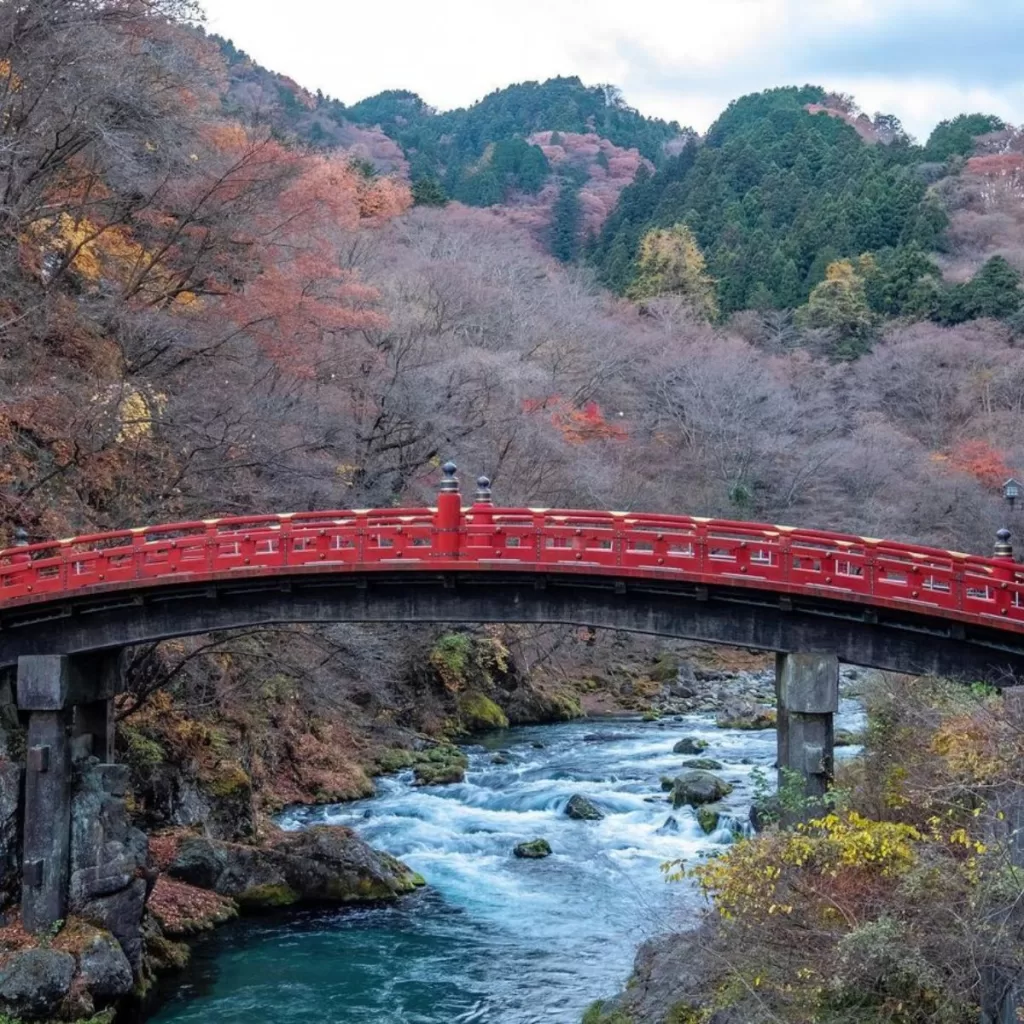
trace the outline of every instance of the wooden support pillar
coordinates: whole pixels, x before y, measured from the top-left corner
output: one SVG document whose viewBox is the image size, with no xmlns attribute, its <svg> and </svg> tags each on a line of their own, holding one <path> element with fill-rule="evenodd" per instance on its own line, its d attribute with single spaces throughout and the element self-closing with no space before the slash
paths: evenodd
<svg viewBox="0 0 1024 1024">
<path fill-rule="evenodd" d="M 833 776 L 834 746 L 834 715 L 838 709 L 839 664 L 835 655 L 786 653 L 777 655 L 776 667 L 777 720 L 779 784 L 780 790 L 795 773 L 803 778 L 804 797 L 817 802 L 827 791 Z"/>
</svg>

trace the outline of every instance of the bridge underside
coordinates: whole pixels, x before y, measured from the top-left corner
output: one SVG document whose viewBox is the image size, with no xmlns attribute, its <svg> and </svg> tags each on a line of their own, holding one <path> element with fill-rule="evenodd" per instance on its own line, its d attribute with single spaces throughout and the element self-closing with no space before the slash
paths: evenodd
<svg viewBox="0 0 1024 1024">
<path fill-rule="evenodd" d="M 269 580 L 242 579 L 85 596 L 61 603 L 22 607 L 0 615 L 0 667 L 14 664 L 20 654 L 83 654 L 186 635 L 265 624 L 332 622 L 556 623 L 614 629 L 772 651 L 832 654 L 842 662 L 910 674 L 934 674 L 1009 686 L 1024 678 L 1024 637 L 939 619 L 822 598 L 787 597 L 745 589 L 643 581 L 616 581 L 598 577 L 499 573 L 378 573 L 299 576 Z"/>
</svg>

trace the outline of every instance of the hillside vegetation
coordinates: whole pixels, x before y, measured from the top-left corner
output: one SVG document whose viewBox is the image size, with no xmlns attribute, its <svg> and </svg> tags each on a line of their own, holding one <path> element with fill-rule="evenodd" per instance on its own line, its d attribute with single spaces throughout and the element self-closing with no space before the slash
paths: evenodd
<svg viewBox="0 0 1024 1024">
<path fill-rule="evenodd" d="M 764 311 L 805 307 L 804 326 L 832 330 L 832 354 L 848 358 L 866 350 L 877 318 L 931 319 L 948 325 L 980 317 L 1012 318 L 1021 307 L 1019 253 L 1013 265 L 997 252 L 980 268 L 976 282 L 945 281 L 940 266 L 951 252 L 949 179 L 958 178 L 979 137 L 997 140 L 1000 151 L 1016 145 L 1016 137 L 996 118 L 972 114 L 938 126 L 925 147 L 913 145 L 894 118 L 858 116 L 850 98 L 830 96 L 818 87 L 775 89 L 736 100 L 714 124 L 701 144 L 694 141 L 653 175 L 641 170 L 588 250 L 588 257 L 604 284 L 626 293 L 643 273 L 642 243 L 651 231 L 683 225 L 693 234 L 715 287 L 715 308 L 724 316 L 743 310 Z"/>
</svg>

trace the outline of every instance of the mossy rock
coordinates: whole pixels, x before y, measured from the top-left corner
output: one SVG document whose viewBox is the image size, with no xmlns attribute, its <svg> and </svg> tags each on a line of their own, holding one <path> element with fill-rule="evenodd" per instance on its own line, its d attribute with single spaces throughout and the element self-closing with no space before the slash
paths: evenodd
<svg viewBox="0 0 1024 1024">
<path fill-rule="evenodd" d="M 465 728 L 471 731 L 508 728 L 509 723 L 506 714 L 492 699 L 481 693 L 465 694 L 459 701 L 459 710 Z"/>
<path fill-rule="evenodd" d="M 695 758 L 683 762 L 683 767 L 690 769 L 694 769 L 710 771 L 721 771 L 724 767 L 722 763 L 712 758 Z"/>
<path fill-rule="evenodd" d="M 775 728 L 777 724 L 777 713 L 775 709 L 762 705 L 740 704 L 726 707 L 716 716 L 716 724 L 719 728 L 746 731 L 757 731 Z"/>
<path fill-rule="evenodd" d="M 468 765 L 468 757 L 458 748 L 448 744 L 435 747 L 421 754 L 414 768 L 414 785 L 419 786 L 438 785 L 462 782 L 465 777 L 465 770 Z"/>
<path fill-rule="evenodd" d="M 616 1008 L 610 1007 L 602 1000 L 598 1000 L 590 1005 L 584 1013 L 580 1024 L 634 1024 L 634 1020 L 631 1016 Z"/>
<path fill-rule="evenodd" d="M 651 722 L 660 720 L 661 716 L 660 712 L 652 709 L 643 713 L 642 720 L 646 722 Z"/>
<path fill-rule="evenodd" d="M 301 899 L 300 894 L 285 883 L 253 886 L 241 893 L 237 898 L 238 903 L 246 910 L 254 910 L 280 908 L 295 904 Z"/>
<path fill-rule="evenodd" d="M 191 956 L 191 949 L 187 943 L 174 941 L 163 936 L 154 935 L 147 938 L 145 945 L 147 956 L 152 967 L 158 971 L 179 970 L 184 969 L 189 963 Z"/>
<path fill-rule="evenodd" d="M 247 796 L 251 791 L 252 785 L 250 777 L 237 761 L 220 762 L 216 767 L 209 772 L 204 780 L 204 787 L 211 795 L 221 798 L 238 797 Z"/>
<path fill-rule="evenodd" d="M 524 842 L 516 845 L 513 851 L 515 857 L 525 859 L 541 859 L 550 856 L 552 852 L 551 848 L 547 840 L 543 838 L 538 838 L 531 841 Z"/>
<path fill-rule="evenodd" d="M 691 755 L 697 755 L 703 753 L 710 745 L 708 741 L 695 737 L 685 737 L 676 743 L 673 748 L 673 753 Z"/>
<path fill-rule="evenodd" d="M 443 764 L 452 763 L 458 764 L 464 767 L 468 766 L 468 759 L 462 750 L 453 744 L 439 744 L 420 754 L 417 760 L 421 763 Z"/>
<path fill-rule="evenodd" d="M 491 763 L 495 765 L 507 765 L 512 762 L 508 756 L 499 753 L 492 756 Z"/>
<path fill-rule="evenodd" d="M 673 1005 L 669 1010 L 665 1018 L 665 1024 L 707 1024 L 714 1016 L 714 1011 L 710 1007 L 700 1008 L 695 1008 L 688 1002 L 680 1002 Z"/>
<path fill-rule="evenodd" d="M 380 773 L 385 774 L 396 772 L 412 767 L 417 763 L 419 756 L 416 752 L 400 748 L 391 748 L 378 753 L 374 760 Z"/>
<path fill-rule="evenodd" d="M 702 830 L 706 835 L 710 835 L 714 833 L 718 827 L 720 817 L 720 813 L 715 807 L 704 805 L 696 808 L 695 813 L 696 819 Z"/>
<path fill-rule="evenodd" d="M 675 784 L 675 778 L 667 776 L 662 776 L 660 780 L 660 785 L 663 792 L 670 792 L 673 788 Z"/>
<path fill-rule="evenodd" d="M 680 660 L 678 656 L 670 652 L 664 652 L 658 658 L 648 674 L 652 680 L 664 683 L 674 680 L 678 674 L 680 667 Z"/>
<path fill-rule="evenodd" d="M 132 726 L 120 725 L 118 731 L 126 751 L 126 759 L 132 771 L 144 774 L 156 768 L 166 761 L 166 753 L 162 745 Z"/>
<path fill-rule="evenodd" d="M 708 771 L 693 770 L 676 779 L 672 792 L 672 803 L 675 808 L 685 805 L 696 807 L 717 802 L 732 792 L 733 786 Z"/>
<path fill-rule="evenodd" d="M 584 712 L 578 695 L 561 692 L 546 694 L 546 717 L 551 721 L 571 721 L 583 717 Z"/>
</svg>

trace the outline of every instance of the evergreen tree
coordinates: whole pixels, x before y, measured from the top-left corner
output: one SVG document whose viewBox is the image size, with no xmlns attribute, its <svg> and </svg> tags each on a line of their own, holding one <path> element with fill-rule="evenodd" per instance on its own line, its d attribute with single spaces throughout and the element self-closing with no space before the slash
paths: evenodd
<svg viewBox="0 0 1024 1024">
<path fill-rule="evenodd" d="M 415 205 L 433 206 L 440 207 L 446 205 L 448 199 L 441 184 L 434 177 L 421 177 L 413 181 L 411 191 L 413 200 Z"/>
<path fill-rule="evenodd" d="M 973 114 L 962 114 L 951 120 L 944 120 L 933 130 L 925 148 L 926 160 L 943 161 L 954 155 L 968 156 L 973 153 L 976 137 L 992 132 L 1003 130 L 1007 126 L 1001 119 L 993 115 L 977 113 Z"/>
<path fill-rule="evenodd" d="M 748 306 L 757 283 L 762 282 L 779 303 L 791 308 L 806 301 L 811 290 L 824 279 L 827 267 L 841 258 L 915 243 L 924 249 L 936 248 L 945 227 L 945 216 L 936 202 L 927 199 L 925 180 L 912 169 L 922 152 L 909 144 L 867 146 L 850 125 L 838 118 L 807 113 L 805 106 L 825 100 L 824 92 L 816 87 L 777 89 L 745 97 L 731 104 L 710 130 L 704 146 L 688 145 L 679 157 L 665 162 L 655 175 L 624 190 L 615 210 L 605 223 L 591 258 L 601 282 L 620 291 L 630 286 L 621 269 L 635 262 L 642 239 L 650 230 L 682 223 L 690 225 L 718 283 L 717 299 L 723 314 Z"/>
<path fill-rule="evenodd" d="M 577 258 L 579 251 L 579 237 L 581 213 L 577 186 L 570 179 L 562 178 L 560 185 L 559 195 L 554 207 L 550 235 L 550 252 L 559 260 L 566 263 L 571 262 Z"/>
<path fill-rule="evenodd" d="M 1001 256 L 991 257 L 970 282 L 953 286 L 944 294 L 936 319 L 948 324 L 954 324 L 981 317 L 1004 319 L 1011 318 L 1020 311 L 1024 297 L 1020 284 L 1020 274 Z"/>
</svg>

